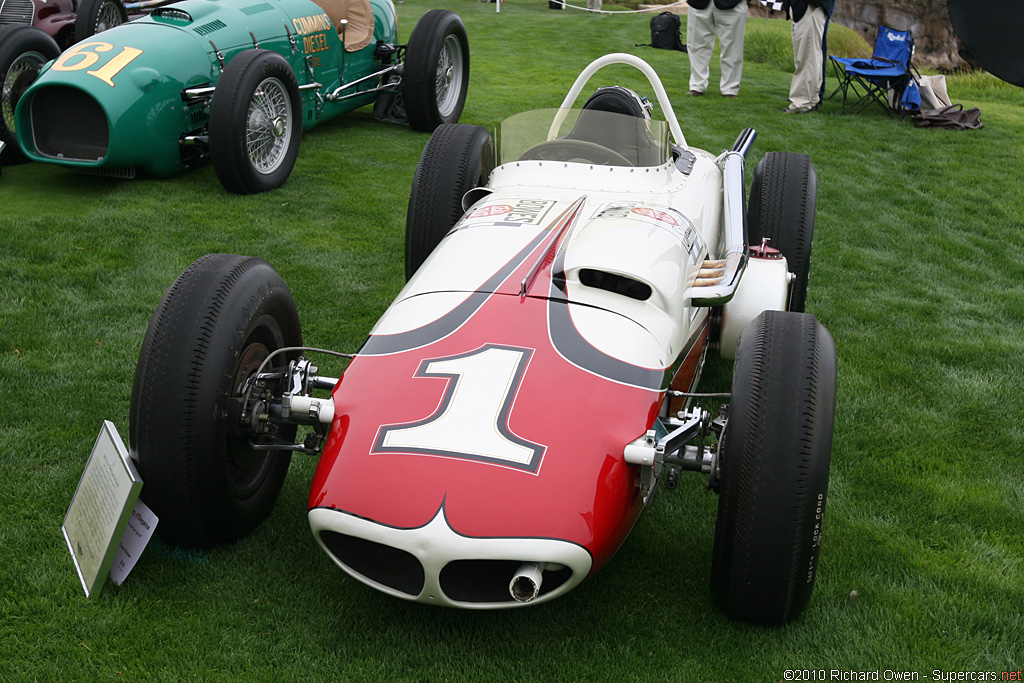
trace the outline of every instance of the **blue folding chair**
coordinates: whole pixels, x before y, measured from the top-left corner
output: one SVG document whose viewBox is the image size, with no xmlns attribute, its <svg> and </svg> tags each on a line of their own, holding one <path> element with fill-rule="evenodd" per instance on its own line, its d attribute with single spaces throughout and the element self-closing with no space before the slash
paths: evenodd
<svg viewBox="0 0 1024 683">
<path fill-rule="evenodd" d="M 902 31 L 879 25 L 873 55 L 870 59 L 836 57 L 828 55 L 839 84 L 830 97 L 842 92 L 843 99 L 842 114 L 849 105 L 852 113 L 857 113 L 874 103 L 878 104 L 891 118 L 898 114 L 901 119 L 905 109 L 917 107 L 913 104 L 914 82 L 911 75 L 912 67 L 911 61 L 914 49 L 911 30 Z M 891 89 L 893 93 L 891 100 L 889 94 Z"/>
</svg>

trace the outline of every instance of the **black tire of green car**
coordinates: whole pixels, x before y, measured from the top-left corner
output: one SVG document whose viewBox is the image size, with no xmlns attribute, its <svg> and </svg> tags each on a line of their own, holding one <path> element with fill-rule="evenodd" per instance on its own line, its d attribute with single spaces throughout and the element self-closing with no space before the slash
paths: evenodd
<svg viewBox="0 0 1024 683">
<path fill-rule="evenodd" d="M 458 15 L 448 10 L 429 10 L 419 21 L 414 28 L 407 46 L 402 84 L 402 92 L 407 119 L 412 130 L 430 132 L 443 123 L 456 123 L 461 115 L 467 94 L 470 68 L 469 44 L 465 28 Z"/>
<path fill-rule="evenodd" d="M 14 114 L 16 105 L 26 90 L 36 79 L 42 66 L 59 55 L 60 50 L 56 42 L 48 35 L 39 29 L 24 25 L 0 26 L 0 121 L 0 140 L 6 143 L 0 160 L 5 166 L 21 163 L 27 160 L 18 146 L 15 134 Z"/>
<path fill-rule="evenodd" d="M 493 145 L 487 130 L 483 127 L 465 124 L 443 124 L 435 130 L 425 147 L 415 170 L 407 213 L 405 255 L 405 272 L 407 281 L 464 213 L 462 199 L 468 191 L 485 183 L 493 167 L 494 161 Z"/>
<path fill-rule="evenodd" d="M 728 419 L 720 447 L 720 494 L 712 559 L 711 594 L 717 605 L 731 618 L 755 624 L 780 625 L 799 616 L 808 605 L 817 573 L 827 493 L 836 393 L 836 348 L 830 334 L 811 314 L 767 310 L 748 325 L 739 336 Z"/>
<path fill-rule="evenodd" d="M 300 148 L 303 112 L 297 78 L 285 58 L 275 52 L 253 49 L 244 51 L 229 61 L 219 81 L 211 104 L 208 130 L 211 160 L 219 180 L 228 191 L 237 194 L 254 194 L 275 189 L 286 182 L 294 166 Z M 252 124 L 253 120 L 261 124 L 254 130 Z"/>
<path fill-rule="evenodd" d="M 127 11 L 120 0 L 84 0 L 79 7 L 78 13 L 75 21 L 74 34 L 77 43 L 96 34 L 127 22 Z"/>
<path fill-rule="evenodd" d="M 301 329 L 295 303 L 285 283 L 264 259 L 212 253 L 197 260 L 175 280 L 156 309 L 144 338 L 137 365 L 130 407 L 130 448 L 136 456 L 143 483 L 142 498 L 160 519 L 156 533 L 168 544 L 206 549 L 234 541 L 250 533 L 268 516 L 284 482 L 292 453 L 251 449 L 251 432 L 228 419 L 245 383 L 269 354 L 277 349 L 301 345 Z M 296 354 L 289 352 L 274 357 L 265 370 L 283 370 Z M 293 442 L 296 430 L 294 425 L 272 430 L 272 436 Z"/>
<path fill-rule="evenodd" d="M 790 303 L 787 310 L 804 313 L 809 277 L 816 204 L 817 178 L 815 169 L 807 155 L 782 152 L 768 152 L 755 167 L 748 209 L 748 241 L 751 246 L 760 245 L 765 237 L 769 238 L 768 246 L 778 249 L 787 259 L 789 269 L 796 277 L 791 287 Z"/>
</svg>

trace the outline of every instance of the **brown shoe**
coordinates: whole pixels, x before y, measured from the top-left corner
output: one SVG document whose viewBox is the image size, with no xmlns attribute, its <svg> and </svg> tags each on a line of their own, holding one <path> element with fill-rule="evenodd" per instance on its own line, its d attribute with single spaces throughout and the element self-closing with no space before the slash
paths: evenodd
<svg viewBox="0 0 1024 683">
<path fill-rule="evenodd" d="M 738 95 L 734 94 L 723 94 L 722 96 L 726 98 L 734 99 L 738 99 Z"/>
<path fill-rule="evenodd" d="M 687 95 L 697 97 L 704 96 L 705 93 L 701 91 L 691 90 L 687 93 Z"/>
</svg>

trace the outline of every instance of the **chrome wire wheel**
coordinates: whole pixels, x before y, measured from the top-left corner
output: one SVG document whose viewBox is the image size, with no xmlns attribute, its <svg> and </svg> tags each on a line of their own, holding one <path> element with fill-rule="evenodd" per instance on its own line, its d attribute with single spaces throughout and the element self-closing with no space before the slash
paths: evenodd
<svg viewBox="0 0 1024 683">
<path fill-rule="evenodd" d="M 410 37 L 405 56 L 402 87 L 406 116 L 411 129 L 430 133 L 443 123 L 456 123 L 464 107 L 470 73 L 469 48 L 465 27 L 457 14 L 449 10 L 435 10 L 425 13 L 416 25 Z"/>
<path fill-rule="evenodd" d="M 6 166 L 28 161 L 20 148 L 15 131 L 16 124 L 15 117 L 17 105 L 37 78 L 44 64 L 60 55 L 60 49 L 54 39 L 38 28 L 21 24 L 4 24 L 0 21 L 0 142 L 4 143 L 0 156 L 0 162 Z"/>
<path fill-rule="evenodd" d="M 101 6 L 96 19 L 96 34 L 124 23 L 120 7 L 116 2 L 104 2 Z"/>
<path fill-rule="evenodd" d="M 294 166 L 300 146 L 302 127 L 302 102 L 296 76 L 284 56 L 268 50 L 250 49 L 243 51 L 228 62 L 218 83 L 210 106 L 209 133 L 210 157 L 218 177 L 227 190 L 236 194 L 252 194 L 275 189 L 286 182 Z"/>
<path fill-rule="evenodd" d="M 438 110 L 442 117 L 449 117 L 460 102 L 461 86 L 463 79 L 464 62 L 462 48 L 458 36 L 451 34 L 446 36 L 439 55 L 435 84 Z"/>
<path fill-rule="evenodd" d="M 4 75 L 0 105 L 4 126 L 13 133 L 15 132 L 15 106 L 28 87 L 34 82 L 38 75 L 41 67 L 48 59 L 38 52 L 26 52 L 14 60 L 10 67 Z"/>
<path fill-rule="evenodd" d="M 273 173 L 282 163 L 286 155 L 293 126 L 295 125 L 291 101 L 284 84 L 276 78 L 266 78 L 256 89 L 249 104 L 246 128 L 247 147 L 249 158 L 255 170 L 263 174 Z"/>
</svg>

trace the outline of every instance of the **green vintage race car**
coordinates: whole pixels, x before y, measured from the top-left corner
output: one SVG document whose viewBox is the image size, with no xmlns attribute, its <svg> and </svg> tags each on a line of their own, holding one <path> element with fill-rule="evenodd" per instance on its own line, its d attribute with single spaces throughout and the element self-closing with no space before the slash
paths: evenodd
<svg viewBox="0 0 1024 683">
<path fill-rule="evenodd" d="M 3 77 L 2 124 L 14 133 L 22 153 L 29 159 L 122 177 L 132 177 L 139 171 L 157 177 L 170 176 L 209 158 L 226 190 L 243 195 L 277 188 L 287 180 L 297 156 L 302 131 L 339 114 L 373 103 L 378 118 L 407 120 L 414 130 L 431 131 L 440 124 L 458 121 L 464 105 L 469 79 L 469 47 L 465 29 L 457 13 L 441 10 L 429 10 L 416 25 L 407 44 L 398 44 L 397 15 L 390 0 L 186 0 L 78 43 L 59 55 L 40 38 Z"/>
</svg>

